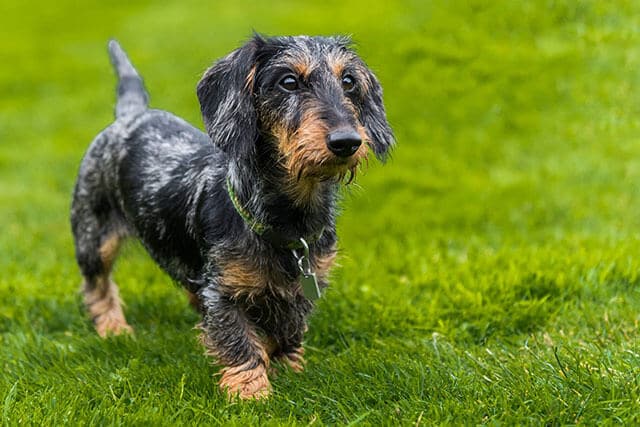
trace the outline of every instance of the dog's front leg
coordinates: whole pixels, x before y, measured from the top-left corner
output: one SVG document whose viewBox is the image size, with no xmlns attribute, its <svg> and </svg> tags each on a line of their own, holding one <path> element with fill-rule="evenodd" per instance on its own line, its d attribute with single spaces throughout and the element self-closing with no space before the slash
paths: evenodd
<svg viewBox="0 0 640 427">
<path fill-rule="evenodd" d="M 211 285 L 198 292 L 200 298 L 203 317 L 201 327 L 203 331 L 201 338 L 208 354 L 216 358 L 218 362 L 224 365 L 219 385 L 231 397 L 238 396 L 243 399 L 262 398 L 270 394 L 270 385 L 267 375 L 269 358 L 264 346 L 256 332 L 256 328 L 248 319 L 242 308 L 227 296 L 219 292 L 216 286 Z"/>
<path fill-rule="evenodd" d="M 273 311 L 276 318 L 272 319 L 269 325 L 264 325 L 264 328 L 277 344 L 277 351 L 273 353 L 274 358 L 284 362 L 297 372 L 303 372 L 305 362 L 303 357 L 304 351 L 302 344 L 303 338 L 307 328 L 306 319 L 312 307 L 311 302 L 298 293 L 292 300 L 280 300 L 279 304 L 273 303 L 277 309 Z"/>
</svg>

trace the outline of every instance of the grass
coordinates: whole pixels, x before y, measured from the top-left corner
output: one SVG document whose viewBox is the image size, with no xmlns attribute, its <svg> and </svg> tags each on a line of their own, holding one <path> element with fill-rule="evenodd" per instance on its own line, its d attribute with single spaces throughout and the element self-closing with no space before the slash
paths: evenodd
<svg viewBox="0 0 640 427">
<path fill-rule="evenodd" d="M 472 1 L 304 2 L 280 0 L 259 5 L 243 0 L 221 4 L 188 0 L 85 3 L 63 0 L 56 2 L 5 2 L 0 5 L 4 34 L 0 43 L 0 252 L 0 413 L 4 424 L 137 424 L 314 425 L 543 424 L 640 424 L 640 96 L 640 4 L 633 1 Z M 360 53 L 377 73 L 384 86 L 388 114 L 399 141 L 393 160 L 385 167 L 373 166 L 346 195 L 339 226 L 342 254 L 330 289 L 313 315 L 306 341 L 308 365 L 304 375 L 283 371 L 273 382 L 275 394 L 267 403 L 227 404 L 211 377 L 214 371 L 196 342 L 196 319 L 182 294 L 135 243 L 126 248 L 115 273 L 137 337 L 99 340 L 80 308 L 79 281 L 67 219 L 70 195 L 79 161 L 91 138 L 112 120 L 114 81 L 104 48 L 109 37 L 119 38 L 146 79 L 154 105 L 201 124 L 194 92 L 195 82 L 209 63 L 246 39 L 253 29 L 270 34 L 353 34 Z"/>
</svg>

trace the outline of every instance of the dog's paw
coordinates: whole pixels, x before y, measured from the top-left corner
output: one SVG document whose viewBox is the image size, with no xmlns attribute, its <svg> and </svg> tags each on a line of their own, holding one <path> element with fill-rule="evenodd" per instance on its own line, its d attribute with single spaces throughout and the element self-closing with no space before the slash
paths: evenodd
<svg viewBox="0 0 640 427">
<path fill-rule="evenodd" d="M 115 309 L 106 312 L 94 319 L 96 330 L 100 337 L 105 338 L 110 335 L 115 336 L 125 334 L 133 334 L 133 329 L 126 321 L 121 311 Z"/>
<path fill-rule="evenodd" d="M 118 287 L 112 282 L 105 281 L 101 282 L 102 285 L 91 291 L 85 291 L 85 296 L 84 303 L 93 322 L 96 330 L 100 337 L 104 338 L 110 335 L 132 334 L 133 330 L 127 322 L 122 309 L 122 302 L 119 296 Z"/>
<path fill-rule="evenodd" d="M 298 373 L 303 372 L 304 366 L 306 363 L 303 357 L 304 353 L 304 348 L 300 347 L 292 351 L 284 354 L 280 356 L 280 360 L 287 364 L 293 371 Z"/>
<path fill-rule="evenodd" d="M 267 374 L 267 370 L 262 363 L 253 368 L 248 368 L 245 364 L 234 367 L 227 367 L 222 370 L 222 377 L 219 383 L 222 390 L 226 392 L 229 398 L 232 399 L 237 397 L 244 400 L 249 399 L 254 399 L 258 400 L 268 397 L 271 393 L 271 386 Z"/>
</svg>

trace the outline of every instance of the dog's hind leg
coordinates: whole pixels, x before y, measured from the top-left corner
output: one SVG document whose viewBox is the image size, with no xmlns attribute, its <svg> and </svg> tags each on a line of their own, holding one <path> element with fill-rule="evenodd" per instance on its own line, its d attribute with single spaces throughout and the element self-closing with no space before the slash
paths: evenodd
<svg viewBox="0 0 640 427">
<path fill-rule="evenodd" d="M 111 271 L 122 239 L 125 235 L 124 228 L 113 212 L 108 210 L 100 214 L 94 203 L 90 203 L 90 199 L 94 199 L 95 193 L 83 197 L 83 192 L 77 188 L 72 208 L 72 225 L 76 250 L 76 258 L 84 278 L 82 289 L 85 306 L 94 323 L 96 330 L 101 337 L 105 337 L 110 334 L 117 335 L 123 333 L 131 333 L 132 329 L 127 323 L 122 310 L 122 304 L 117 286 L 110 277 Z M 83 184 L 79 183 L 78 188 Z"/>
<path fill-rule="evenodd" d="M 102 338 L 110 334 L 118 335 L 124 332 L 129 333 L 133 330 L 127 323 L 122 308 L 122 303 L 117 286 L 110 277 L 111 268 L 120 244 L 121 237 L 115 232 L 100 239 L 98 248 L 86 249 L 94 251 L 94 254 L 79 253 L 77 257 L 84 277 L 82 291 L 84 295 L 84 304 L 95 326 L 97 332 Z M 88 263 L 97 261 L 99 265 L 99 271 Z"/>
</svg>

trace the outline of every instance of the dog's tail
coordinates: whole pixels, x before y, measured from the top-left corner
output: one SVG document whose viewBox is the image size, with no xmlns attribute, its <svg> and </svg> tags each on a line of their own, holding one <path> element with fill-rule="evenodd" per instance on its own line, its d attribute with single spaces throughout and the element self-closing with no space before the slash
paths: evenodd
<svg viewBox="0 0 640 427">
<path fill-rule="evenodd" d="M 117 41 L 110 40 L 108 46 L 110 59 L 116 72 L 118 78 L 117 95 L 117 101 L 115 109 L 115 114 L 116 118 L 128 115 L 140 113 L 146 109 L 148 105 L 149 98 L 144 86 L 142 79 Z"/>
</svg>

